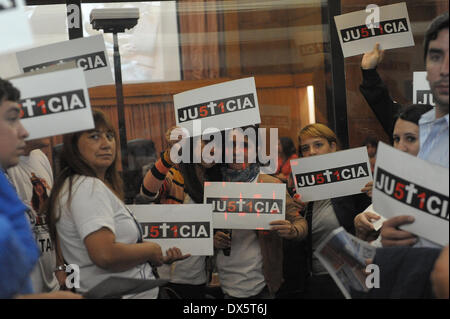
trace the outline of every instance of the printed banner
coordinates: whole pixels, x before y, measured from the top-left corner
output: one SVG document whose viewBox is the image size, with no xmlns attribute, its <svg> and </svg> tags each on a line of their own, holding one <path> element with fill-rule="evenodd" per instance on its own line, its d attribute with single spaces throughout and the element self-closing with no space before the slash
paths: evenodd
<svg viewBox="0 0 450 319">
<path fill-rule="evenodd" d="M 2 43 L 0 47 L 0 54 L 9 53 L 19 49 L 23 49 L 29 47 L 33 44 L 33 38 L 28 19 L 24 10 L 24 0 L 0 0 L 0 24 L 1 36 L 0 36 Z"/>
<path fill-rule="evenodd" d="M 428 80 L 426 78 L 428 72 L 413 72 L 413 104 L 426 104 L 435 105 L 434 99 L 430 88 Z"/>
<path fill-rule="evenodd" d="M 242 183 L 220 182 L 205 182 L 204 203 L 212 205 L 213 215 L 213 223 L 215 229 L 270 229 L 269 223 L 272 221 L 285 219 L 285 204 L 286 188 L 285 184 L 259 183 Z"/>
<path fill-rule="evenodd" d="M 307 202 L 344 196 L 361 193 L 361 189 L 372 179 L 369 160 L 366 147 L 353 148 L 355 149 L 346 150 L 328 154 L 296 159 L 290 161 L 297 194 L 301 194 L 303 201 Z"/>
<path fill-rule="evenodd" d="M 414 41 L 406 4 L 407 3 L 404 2 L 395 4 L 377 7 L 371 11 L 362 10 L 341 15 L 334 17 L 344 57 L 348 57 L 366 53 L 372 50 L 378 41 L 382 50 L 388 49 L 406 47 L 414 45 Z"/>
<path fill-rule="evenodd" d="M 254 78 L 246 78 L 199 88 L 174 95 L 174 104 L 176 124 L 187 129 L 191 136 L 200 136 L 206 128 L 215 128 L 222 130 L 256 124 L 261 122 Z M 198 123 L 202 126 L 197 127 L 194 123 Z"/>
<path fill-rule="evenodd" d="M 400 151 L 380 142 L 378 146 L 373 193 L 373 204 L 376 211 L 387 218 L 402 215 L 410 215 L 415 218 L 415 222 L 411 224 L 402 226 L 403 229 L 441 245 L 447 245 L 449 241 L 449 169 L 428 162 Z"/>
<path fill-rule="evenodd" d="M 23 72 L 27 72 L 45 68 L 57 64 L 71 61 L 75 61 L 78 67 L 83 69 L 85 73 L 87 86 L 90 87 L 113 84 L 112 72 L 109 63 L 102 34 L 99 35 L 60 42 L 31 49 L 25 51 L 17 52 L 16 55 L 19 66 Z"/>
<path fill-rule="evenodd" d="M 16 78 L 11 80 L 11 83 L 21 91 L 21 119 L 23 125 L 28 131 L 30 135 L 29 140 L 74 132 L 91 129 L 95 127 L 92 116 L 91 106 L 83 72 L 80 68 L 72 69 L 33 75 Z"/>
<path fill-rule="evenodd" d="M 208 256 L 213 255 L 213 231 L 211 205 L 199 204 L 185 204 L 181 205 L 128 205 L 141 225 L 143 233 L 143 240 L 158 243 L 161 247 L 164 254 L 167 249 L 174 247 L 179 248 L 183 254 L 190 254 L 193 256 Z"/>
</svg>

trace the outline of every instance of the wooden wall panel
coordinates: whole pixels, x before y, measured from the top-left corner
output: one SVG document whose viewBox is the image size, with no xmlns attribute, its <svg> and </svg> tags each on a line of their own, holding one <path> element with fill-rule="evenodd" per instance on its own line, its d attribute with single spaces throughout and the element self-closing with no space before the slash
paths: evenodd
<svg viewBox="0 0 450 319">
<path fill-rule="evenodd" d="M 257 10 L 251 11 L 238 12 L 238 27 L 240 35 L 240 61 L 242 74 L 267 74 L 288 73 L 292 72 L 290 41 L 288 30 L 289 25 L 288 16 L 288 10 L 275 8 L 270 11 Z"/>
<path fill-rule="evenodd" d="M 306 89 L 305 87 L 300 88 L 294 87 L 288 88 L 260 89 L 258 91 L 258 99 L 260 106 L 261 120 L 262 122 L 261 127 L 270 128 L 278 128 L 278 137 L 290 137 L 297 147 L 297 133 L 302 127 L 308 124 L 308 105 Z"/>
</svg>

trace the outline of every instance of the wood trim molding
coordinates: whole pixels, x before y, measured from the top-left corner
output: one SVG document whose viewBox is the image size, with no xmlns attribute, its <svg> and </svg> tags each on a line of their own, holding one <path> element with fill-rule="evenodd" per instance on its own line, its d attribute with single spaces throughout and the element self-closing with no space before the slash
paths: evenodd
<svg viewBox="0 0 450 319">
<path fill-rule="evenodd" d="M 193 89 L 236 79 L 237 78 L 223 78 L 200 80 L 191 80 L 153 83 L 145 83 L 127 84 L 123 85 L 124 92 L 124 96 L 126 104 L 136 104 L 161 101 L 172 101 L 172 95 Z M 259 89 L 290 87 L 304 87 L 313 84 L 313 73 L 289 75 L 291 74 L 274 75 L 269 75 L 255 76 L 255 85 Z M 101 86 L 89 89 L 89 94 L 93 105 L 102 105 L 115 104 L 115 88 L 113 84 L 106 86 Z"/>
</svg>

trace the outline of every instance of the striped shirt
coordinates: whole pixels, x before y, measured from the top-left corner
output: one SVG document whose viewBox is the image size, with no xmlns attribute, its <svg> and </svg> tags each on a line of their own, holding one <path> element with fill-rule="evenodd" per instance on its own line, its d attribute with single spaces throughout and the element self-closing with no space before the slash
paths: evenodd
<svg viewBox="0 0 450 319">
<path fill-rule="evenodd" d="M 182 204 L 184 201 L 185 192 L 184 191 L 184 179 L 179 170 L 175 167 L 168 167 L 163 159 L 159 159 L 152 168 L 152 169 L 148 171 L 146 176 L 145 176 L 141 190 L 141 194 L 145 195 L 150 200 L 155 203 L 162 204 Z"/>
</svg>

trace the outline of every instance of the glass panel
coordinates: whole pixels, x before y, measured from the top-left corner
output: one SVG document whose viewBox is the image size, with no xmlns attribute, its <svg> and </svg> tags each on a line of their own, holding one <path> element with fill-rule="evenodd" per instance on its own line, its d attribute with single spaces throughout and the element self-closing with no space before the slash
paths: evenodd
<svg viewBox="0 0 450 319">
<path fill-rule="evenodd" d="M 26 13 L 29 19 L 34 41 L 33 46 L 40 46 L 57 42 L 68 40 L 68 36 L 66 14 L 66 4 L 58 4 L 56 5 L 25 6 Z M 10 53 L 12 54 L 0 55 L 0 76 L 4 78 L 12 77 L 21 73 L 14 53 Z"/>
<path fill-rule="evenodd" d="M 229 80 L 251 76 L 255 76 L 262 123 L 262 128 L 278 128 L 278 137 L 290 137 L 297 147 L 297 132 L 312 120 L 327 124 L 326 75 L 325 60 L 331 61 L 329 50 L 328 25 L 322 23 L 327 19 L 321 15 L 326 11 L 327 2 L 319 0 L 301 1 L 288 0 L 274 1 L 220 1 L 185 0 L 177 2 L 177 11 L 180 60 L 181 64 L 181 80 L 161 83 L 149 83 L 125 86 L 125 108 L 128 140 L 144 139 L 153 141 L 157 155 L 168 146 L 164 133 L 175 124 L 172 95 L 188 90 Z M 137 175 L 142 166 L 131 154 L 129 158 L 130 171 L 135 170 Z M 109 106 L 93 94 L 93 100 L 104 110 L 112 110 L 114 99 Z M 163 38 L 170 35 L 163 33 Z"/>
<path fill-rule="evenodd" d="M 26 13 L 29 19 L 34 41 L 33 46 L 40 46 L 57 42 L 69 40 L 67 28 L 66 9 L 66 4 L 57 4 L 55 5 L 24 6 Z M 15 54 L 8 54 L 0 55 L 0 77 L 4 78 L 8 78 L 22 73 L 18 65 Z M 42 150 L 49 158 L 53 164 L 52 147 L 54 145 L 53 140 L 49 146 L 42 149 Z M 52 139 L 56 139 L 60 137 L 56 137 Z"/>
<path fill-rule="evenodd" d="M 107 8 L 138 7 L 140 11 L 140 17 L 138 25 L 131 30 L 127 30 L 124 34 L 120 34 L 119 39 L 122 67 L 122 78 L 124 83 L 167 81 L 181 80 L 178 47 L 178 39 L 175 1 L 166 1 L 164 2 L 131 2 L 82 4 L 83 22 L 82 20 L 83 33 L 85 37 L 102 33 L 102 31 L 93 30 L 89 18 L 91 10 L 95 8 Z M 26 11 L 30 20 L 34 41 L 33 47 L 64 41 L 69 39 L 68 35 L 66 13 L 66 4 L 48 5 L 26 6 Z M 5 78 L 21 73 L 14 54 L 3 55 L 0 64 L 0 75 Z M 105 34 L 104 36 L 111 67 L 113 70 L 113 43 L 112 34 Z"/>
<path fill-rule="evenodd" d="M 180 80 L 180 68 L 178 50 L 178 39 L 175 1 L 170 1 L 158 2 L 131 2 L 82 4 L 83 26 L 83 36 L 89 36 L 104 33 L 93 29 L 90 23 L 90 12 L 95 8 L 139 8 L 140 15 L 137 26 L 119 35 L 119 45 L 121 57 L 122 71 L 122 78 L 124 83 L 171 81 Z M 110 64 L 114 66 L 113 57 L 113 37 L 111 33 L 104 34 L 106 48 L 110 59 Z"/>
<path fill-rule="evenodd" d="M 168 147 L 164 133 L 175 124 L 173 105 L 173 95 L 187 90 L 234 79 L 254 76 L 256 84 L 263 128 L 278 128 L 278 137 L 291 137 L 297 149 L 297 132 L 304 126 L 315 121 L 328 124 L 327 104 L 330 56 L 327 13 L 328 0 L 279 0 L 275 1 L 259 0 L 179 0 L 181 1 L 104 3 L 82 3 L 84 36 L 94 34 L 89 22 L 91 8 L 137 6 L 141 9 L 141 17 L 136 27 L 130 32 L 119 34 L 119 38 L 124 86 L 126 134 L 128 142 L 128 161 L 129 171 L 125 173 L 125 183 L 129 188 L 129 197 L 134 199 L 144 170 L 149 168 L 163 150 Z M 111 85 L 89 89 L 92 107 L 104 111 L 118 129 L 118 120 L 115 87 Z M 46 41 L 53 42 L 67 39 L 67 29 L 63 34 L 64 39 L 53 37 L 53 25 L 50 21 Z M 62 5 L 58 18 L 66 25 L 66 7 Z M 62 136 L 51 138 L 54 148 L 62 142 Z M 111 34 L 105 34 L 107 46 L 111 50 Z M 42 14 L 47 21 L 55 20 Z M 45 11 L 46 6 L 39 6 Z"/>
<path fill-rule="evenodd" d="M 412 27 L 415 45 L 411 47 L 387 50 L 377 70 L 387 87 L 392 98 L 403 105 L 411 104 L 413 100 L 412 88 L 413 72 L 425 71 L 423 56 L 423 42 L 426 29 L 432 19 L 448 10 L 448 0 L 430 0 L 428 1 L 406 1 L 408 12 Z M 361 146 L 366 136 L 372 136 L 389 144 L 389 137 L 378 121 L 359 90 L 359 86 L 362 81 L 361 65 L 362 55 L 345 58 L 346 83 L 347 91 L 347 103 L 350 147 Z M 386 5 L 396 3 L 400 1 L 370 1 L 342 0 L 342 14 L 365 9 L 368 4 Z"/>
</svg>

